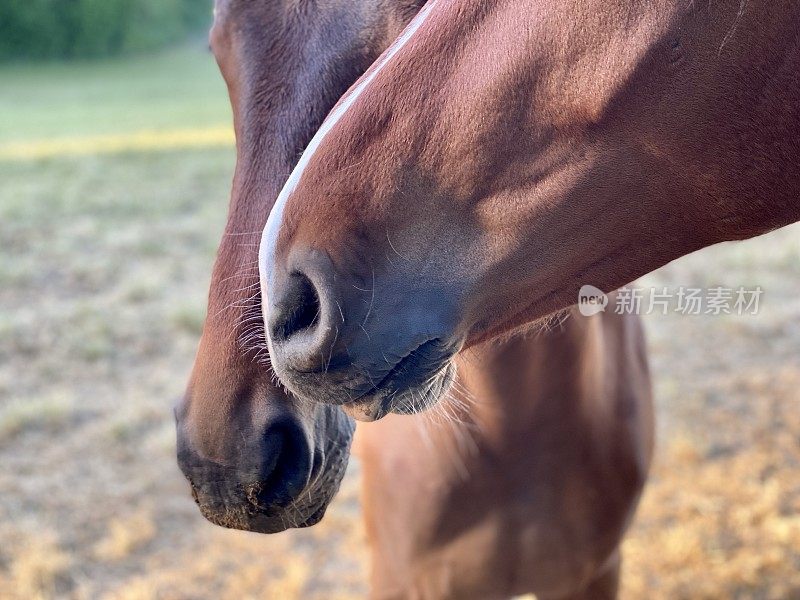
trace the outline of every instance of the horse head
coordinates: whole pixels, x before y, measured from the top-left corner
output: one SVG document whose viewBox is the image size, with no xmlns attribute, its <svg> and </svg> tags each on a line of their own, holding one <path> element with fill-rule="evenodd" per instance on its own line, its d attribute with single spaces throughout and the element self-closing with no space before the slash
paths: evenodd
<svg viewBox="0 0 800 600">
<path fill-rule="evenodd" d="M 304 401 L 285 390 L 271 374 L 263 327 L 257 258 L 259 239 L 274 200 L 303 150 L 331 107 L 401 29 L 416 9 L 413 3 L 335 1 L 317 4 L 277 1 L 216 0 L 214 24 L 210 36 L 211 46 L 228 88 L 233 110 L 237 157 L 228 219 L 213 271 L 204 330 L 186 394 L 176 410 L 179 465 L 189 481 L 202 513 L 211 521 L 224 526 L 269 533 L 317 523 L 343 478 L 354 424 L 335 404 Z"/>
<path fill-rule="evenodd" d="M 584 283 L 608 292 L 684 254 L 716 242 L 752 236 L 800 218 L 796 195 L 800 190 L 797 104 L 800 92 L 794 65 L 798 59 L 798 7 L 787 0 L 774 5 L 723 3 L 710 8 L 684 0 L 589 2 L 433 0 L 340 102 L 315 135 L 276 202 L 262 236 L 260 266 L 268 344 L 277 376 L 299 396 L 341 405 L 353 416 L 368 420 L 424 408 L 436 400 L 452 379 L 452 357 L 461 349 L 508 333 L 574 304 Z"/>
</svg>

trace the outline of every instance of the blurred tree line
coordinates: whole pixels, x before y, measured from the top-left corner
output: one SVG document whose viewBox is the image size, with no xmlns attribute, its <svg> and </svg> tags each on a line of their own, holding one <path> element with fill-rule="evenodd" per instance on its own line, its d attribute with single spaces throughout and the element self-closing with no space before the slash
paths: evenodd
<svg viewBox="0 0 800 600">
<path fill-rule="evenodd" d="M 182 39 L 193 32 L 201 31 L 210 24 L 212 0 L 0 0 L 0 60 L 17 59 L 98 57 L 153 49 Z"/>
</svg>

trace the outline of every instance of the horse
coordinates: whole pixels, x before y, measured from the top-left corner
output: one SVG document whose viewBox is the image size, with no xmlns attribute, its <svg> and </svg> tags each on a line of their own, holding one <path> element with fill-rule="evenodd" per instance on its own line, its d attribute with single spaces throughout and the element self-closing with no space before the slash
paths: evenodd
<svg viewBox="0 0 800 600">
<path fill-rule="evenodd" d="M 615 598 L 620 570 L 619 544 L 634 514 L 652 457 L 653 419 L 650 381 L 642 325 L 635 315 L 606 312 L 585 318 L 573 310 L 539 331 L 476 347 L 455 357 L 450 392 L 429 412 L 413 415 L 389 414 L 376 422 L 359 424 L 355 448 L 363 463 L 362 497 L 371 555 L 370 591 L 373 598 L 505 598 L 532 591 L 544 599 Z M 400 34 L 421 5 L 403 0 L 331 0 L 323 2 L 217 0 L 210 43 L 230 93 L 236 134 L 237 160 L 227 223 L 213 270 L 207 317 L 187 392 L 176 410 L 179 464 L 203 515 L 217 525 L 267 533 L 318 523 L 337 489 L 347 463 L 353 424 L 344 411 L 357 412 L 358 403 L 316 402 L 287 390 L 271 373 L 263 318 L 257 248 L 269 211 L 301 153 L 336 102 Z M 384 301 L 370 280 L 358 284 L 375 307 Z M 325 354 L 317 357 L 333 373 L 335 356 Z M 421 400 L 405 412 L 416 412 L 428 406 Z"/>
<path fill-rule="evenodd" d="M 306 399 L 359 405 L 350 412 L 368 419 L 435 402 L 449 386 L 454 357 L 464 348 L 503 337 L 575 302 L 583 285 L 613 290 L 674 259 L 711 244 L 755 236 L 800 220 L 800 4 L 794 1 L 592 0 L 549 2 L 541 0 L 432 0 L 336 107 L 307 148 L 276 201 L 261 239 L 260 264 L 268 345 L 274 371 L 286 387 Z M 314 367 L 319 352 L 331 357 L 326 370 Z"/>
</svg>

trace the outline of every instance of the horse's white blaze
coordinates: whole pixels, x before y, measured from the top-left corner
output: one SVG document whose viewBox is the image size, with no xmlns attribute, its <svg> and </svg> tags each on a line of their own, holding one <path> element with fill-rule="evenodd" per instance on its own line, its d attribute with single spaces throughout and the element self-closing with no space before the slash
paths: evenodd
<svg viewBox="0 0 800 600">
<path fill-rule="evenodd" d="M 423 23 L 435 1 L 431 0 L 415 17 L 390 47 L 372 70 L 342 101 L 327 117 L 310 142 L 280 193 L 273 206 L 262 234 L 259 252 L 259 272 L 262 295 L 262 311 L 266 310 L 267 289 L 272 282 L 272 267 L 283 215 L 284 208 L 289 197 L 296 188 L 311 158 L 325 137 L 394 55 L 403 47 Z M 267 340 L 271 342 L 268 331 Z M 264 312 L 265 321 L 267 316 Z"/>
</svg>

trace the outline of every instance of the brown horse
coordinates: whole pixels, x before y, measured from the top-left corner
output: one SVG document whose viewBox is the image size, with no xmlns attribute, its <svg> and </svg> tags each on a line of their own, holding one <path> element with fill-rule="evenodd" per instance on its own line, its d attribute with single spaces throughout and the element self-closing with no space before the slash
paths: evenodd
<svg viewBox="0 0 800 600">
<path fill-rule="evenodd" d="M 301 159 L 275 205 L 262 239 L 261 266 L 270 353 L 275 371 L 287 388 L 311 400 L 358 404 L 356 411 L 368 419 L 433 402 L 448 385 L 453 355 L 461 348 L 500 336 L 574 302 L 583 283 L 611 290 L 680 256 L 709 244 L 757 235 L 800 219 L 800 3 L 793 0 L 656 0 L 566 0 L 558 3 L 538 0 L 433 0 L 334 110 Z M 319 369 L 319 353 L 325 354 L 327 369 Z"/>
<path fill-rule="evenodd" d="M 449 397 L 430 416 L 392 416 L 359 428 L 359 448 L 364 464 L 364 503 L 372 554 L 372 594 L 379 598 L 501 598 L 532 591 L 546 598 L 611 598 L 616 594 L 620 540 L 632 516 L 648 469 L 652 446 L 652 412 L 644 342 L 637 317 L 609 313 L 587 318 L 574 315 L 538 334 L 474 348 L 469 354 L 456 357 L 458 376 Z M 347 458 L 352 423 L 330 402 L 316 404 L 290 394 L 269 378 L 255 250 L 268 213 L 298 156 L 332 105 L 403 29 L 419 7 L 396 0 L 331 1 L 322 3 L 218 1 L 211 43 L 230 91 L 237 137 L 237 162 L 229 218 L 213 273 L 207 321 L 186 398 L 178 410 L 179 461 L 203 514 L 216 524 L 269 533 L 317 522 L 337 489 Z M 376 307 L 386 302 L 365 280 L 358 286 Z M 334 356 L 319 356 L 333 372 Z"/>
</svg>

